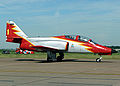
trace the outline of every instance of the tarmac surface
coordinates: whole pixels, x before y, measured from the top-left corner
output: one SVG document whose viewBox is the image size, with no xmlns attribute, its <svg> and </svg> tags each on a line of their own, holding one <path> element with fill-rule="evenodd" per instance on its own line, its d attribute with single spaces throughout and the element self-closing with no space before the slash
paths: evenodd
<svg viewBox="0 0 120 86">
<path fill-rule="evenodd" d="M 94 59 L 69 59 L 65 60 L 62 62 L 57 62 L 47 63 L 45 60 L 25 58 L 0 58 L 0 86 L 120 86 L 120 60 L 104 60 L 104 61 L 100 63 L 96 63 Z"/>
</svg>

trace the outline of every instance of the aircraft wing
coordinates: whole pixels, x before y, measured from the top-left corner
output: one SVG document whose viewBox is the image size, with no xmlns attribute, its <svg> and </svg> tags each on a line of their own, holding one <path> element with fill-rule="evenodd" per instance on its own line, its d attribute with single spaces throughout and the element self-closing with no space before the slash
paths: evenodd
<svg viewBox="0 0 120 86">
<path fill-rule="evenodd" d="M 34 48 L 38 51 L 44 51 L 49 50 L 62 51 L 67 51 L 68 49 L 69 43 L 68 42 L 58 41 L 60 42 L 56 41 L 45 41 L 35 44 L 34 42 L 35 46 L 32 47 Z"/>
</svg>

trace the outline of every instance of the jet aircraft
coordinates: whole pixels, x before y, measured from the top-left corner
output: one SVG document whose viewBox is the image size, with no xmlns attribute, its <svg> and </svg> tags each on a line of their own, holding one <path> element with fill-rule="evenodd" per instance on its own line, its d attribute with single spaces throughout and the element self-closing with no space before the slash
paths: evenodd
<svg viewBox="0 0 120 86">
<path fill-rule="evenodd" d="M 111 55 L 112 53 L 116 53 L 118 52 L 112 49 L 101 45 L 93 41 L 93 40 L 83 36 L 77 35 L 64 35 L 60 36 L 46 37 L 39 37 L 31 38 L 26 35 L 13 21 L 7 21 L 6 32 L 6 41 L 8 42 L 19 43 L 20 45 L 20 49 L 25 50 L 30 50 L 40 52 L 47 52 L 47 61 L 62 61 L 64 57 L 64 53 L 68 52 L 71 53 L 92 53 L 100 55 L 101 56 L 95 60 L 97 61 L 95 62 L 101 62 L 102 57 L 101 55 Z M 59 53 L 59 56 L 56 56 L 56 53 Z"/>
</svg>

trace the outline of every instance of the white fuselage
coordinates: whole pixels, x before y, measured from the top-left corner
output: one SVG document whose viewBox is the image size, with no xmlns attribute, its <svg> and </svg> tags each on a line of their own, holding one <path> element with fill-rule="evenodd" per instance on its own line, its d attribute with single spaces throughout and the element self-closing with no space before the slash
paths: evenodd
<svg viewBox="0 0 120 86">
<path fill-rule="evenodd" d="M 83 44 L 79 42 L 75 42 L 70 40 L 60 39 L 61 38 L 48 37 L 40 37 L 38 38 L 27 38 L 27 40 L 33 44 L 35 46 L 41 46 L 50 48 L 59 50 L 66 51 L 66 47 L 69 47 L 68 48 L 67 52 L 75 52 L 88 53 L 92 53 L 86 49 L 90 47 L 83 46 L 80 44 Z M 70 44 L 67 46 L 68 42 Z"/>
</svg>

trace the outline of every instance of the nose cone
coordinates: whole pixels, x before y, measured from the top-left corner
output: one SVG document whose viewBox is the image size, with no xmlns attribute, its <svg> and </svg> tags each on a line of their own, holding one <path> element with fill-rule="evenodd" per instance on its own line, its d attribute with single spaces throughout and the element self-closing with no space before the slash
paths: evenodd
<svg viewBox="0 0 120 86">
<path fill-rule="evenodd" d="M 105 46 L 99 45 L 95 46 L 97 47 L 98 53 L 100 55 L 111 55 L 112 53 L 112 49 Z"/>
<path fill-rule="evenodd" d="M 112 49 L 111 53 L 118 53 L 118 51 L 117 51 L 113 49 Z"/>
</svg>

